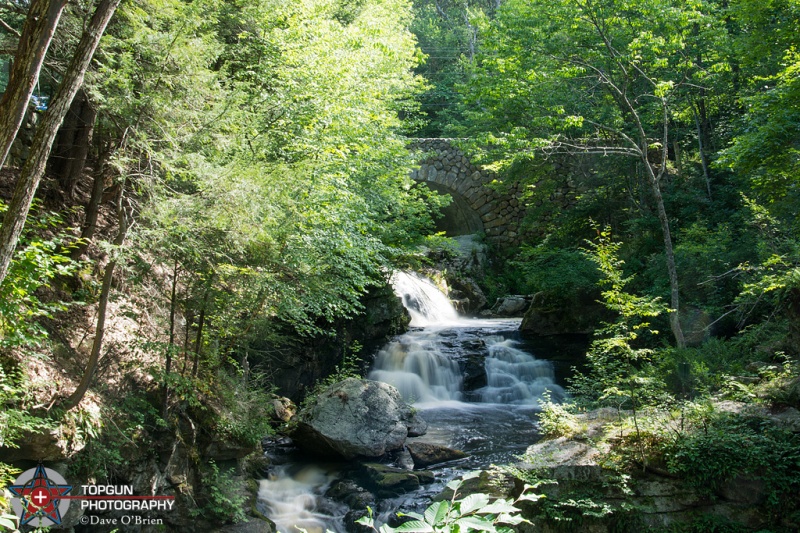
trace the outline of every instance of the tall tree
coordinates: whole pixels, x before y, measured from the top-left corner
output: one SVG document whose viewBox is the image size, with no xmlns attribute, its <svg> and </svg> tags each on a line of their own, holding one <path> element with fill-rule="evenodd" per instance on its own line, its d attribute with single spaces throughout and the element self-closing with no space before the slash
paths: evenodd
<svg viewBox="0 0 800 533">
<path fill-rule="evenodd" d="M 663 189 L 670 170 L 670 129 L 677 109 L 686 104 L 702 73 L 689 51 L 689 41 L 697 27 L 715 26 L 716 22 L 705 15 L 700 2 L 689 5 L 675 0 L 533 0 L 510 0 L 502 5 L 484 44 L 485 52 L 480 58 L 465 99 L 465 116 L 482 141 L 497 148 L 501 156 L 510 159 L 527 157 L 532 153 L 583 153 L 637 158 L 660 224 L 670 288 L 670 324 L 677 346 L 686 344 L 680 321 L 680 284 L 676 266 L 670 218 L 666 210 Z"/>
<path fill-rule="evenodd" d="M 46 54 L 67 0 L 32 0 L 15 53 L 8 84 L 0 102 L 0 167 L 4 164 L 9 151 L 24 118 Z"/>
<path fill-rule="evenodd" d="M 85 29 L 57 91 L 42 122 L 37 128 L 29 156 L 24 165 L 20 176 L 16 184 L 13 196 L 0 228 L 0 284 L 5 277 L 15 248 L 40 181 L 45 171 L 47 161 L 56 135 L 82 83 L 87 69 L 107 25 L 121 0 L 101 0 L 90 22 Z"/>
</svg>

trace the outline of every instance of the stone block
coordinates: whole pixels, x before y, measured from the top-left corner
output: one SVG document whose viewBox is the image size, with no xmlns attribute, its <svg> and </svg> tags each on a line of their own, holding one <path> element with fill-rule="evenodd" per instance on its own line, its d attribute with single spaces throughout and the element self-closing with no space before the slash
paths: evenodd
<svg viewBox="0 0 800 533">
<path fill-rule="evenodd" d="M 494 211 L 496 207 L 493 202 L 489 201 L 479 209 L 478 210 L 479 215 L 483 215 L 482 216 L 486 215 L 490 212 Z"/>
<path fill-rule="evenodd" d="M 487 199 L 485 195 L 479 195 L 476 200 L 473 201 L 471 205 L 472 205 L 473 209 L 478 210 L 482 207 L 487 203 Z"/>
<path fill-rule="evenodd" d="M 484 228 L 487 229 L 497 228 L 497 227 L 505 225 L 505 223 L 502 218 L 494 218 L 493 220 L 485 221 L 484 222 Z"/>
</svg>

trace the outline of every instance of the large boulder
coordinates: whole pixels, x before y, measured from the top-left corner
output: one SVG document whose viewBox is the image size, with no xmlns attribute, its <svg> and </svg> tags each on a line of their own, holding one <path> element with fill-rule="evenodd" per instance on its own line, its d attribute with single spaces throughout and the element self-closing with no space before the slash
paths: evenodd
<svg viewBox="0 0 800 533">
<path fill-rule="evenodd" d="M 385 383 L 363 379 L 349 378 L 331 386 L 317 397 L 313 403 L 299 413 L 297 427 L 294 433 L 295 442 L 309 452 L 324 456 L 339 456 L 349 460 L 358 457 L 380 457 L 389 452 L 402 448 L 410 430 L 415 436 L 424 431 L 424 425 L 403 400 L 396 388 Z"/>
</svg>

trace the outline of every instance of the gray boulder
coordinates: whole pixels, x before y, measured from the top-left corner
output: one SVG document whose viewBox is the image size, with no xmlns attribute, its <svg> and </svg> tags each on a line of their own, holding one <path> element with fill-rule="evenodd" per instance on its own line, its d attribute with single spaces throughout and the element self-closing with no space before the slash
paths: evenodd
<svg viewBox="0 0 800 533">
<path fill-rule="evenodd" d="M 510 296 L 506 296 L 502 298 L 498 298 L 491 310 L 492 314 L 496 316 L 507 317 L 513 317 L 522 316 L 529 307 L 531 302 L 530 298 L 523 295 L 514 295 Z"/>
<path fill-rule="evenodd" d="M 317 397 L 313 404 L 301 411 L 297 417 L 298 423 L 293 436 L 296 443 L 306 450 L 317 455 L 342 457 L 349 460 L 358 457 L 380 457 L 391 451 L 401 449 L 409 433 L 419 434 L 425 426 L 401 397 L 396 388 L 385 383 L 363 379 L 349 378 L 331 386 Z"/>
</svg>

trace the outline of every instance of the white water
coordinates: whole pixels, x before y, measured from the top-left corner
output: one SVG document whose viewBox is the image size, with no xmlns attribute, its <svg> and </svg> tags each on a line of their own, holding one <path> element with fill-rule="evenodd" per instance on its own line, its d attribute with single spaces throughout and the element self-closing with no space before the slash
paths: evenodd
<svg viewBox="0 0 800 533">
<path fill-rule="evenodd" d="M 489 354 L 484 363 L 487 376 L 487 385 L 479 391 L 483 402 L 520 405 L 538 405 L 538 401 L 543 399 L 544 392 L 548 391 L 555 397 L 563 397 L 563 389 L 553 383 L 554 373 L 550 362 L 536 359 L 531 355 L 517 348 L 515 341 L 495 337 L 487 338 Z"/>
<path fill-rule="evenodd" d="M 332 527 L 338 529 L 335 519 L 329 514 L 319 509 L 319 498 L 315 495 L 325 491 L 336 476 L 336 471 L 316 465 L 284 465 L 276 468 L 268 478 L 260 481 L 258 499 L 267 505 L 269 517 L 276 525 L 279 532 L 295 532 L 300 528 L 312 533 L 323 533 Z"/>
<path fill-rule="evenodd" d="M 404 335 L 396 341 L 392 342 L 379 352 L 374 363 L 374 370 L 368 375 L 369 379 L 386 382 L 396 387 L 407 402 L 414 403 L 426 403 L 461 399 L 462 376 L 458 363 L 443 354 L 437 342 L 440 338 L 434 333 L 422 331 Z"/>
<path fill-rule="evenodd" d="M 537 406 L 545 391 L 549 391 L 555 399 L 563 396 L 564 390 L 554 383 L 554 375 L 551 363 L 536 358 L 519 348 L 517 342 L 490 333 L 510 321 L 468 319 L 459 316 L 449 299 L 429 280 L 418 275 L 398 272 L 391 279 L 396 293 L 403 301 L 412 317 L 411 326 L 424 326 L 426 329 L 408 332 L 389 344 L 379 352 L 368 378 L 388 383 L 396 387 L 406 401 L 422 408 L 436 408 L 446 401 L 451 408 L 464 399 L 462 370 L 453 355 L 454 340 L 468 331 L 487 330 L 483 340 L 488 350 L 484 363 L 487 385 L 477 391 L 481 403 Z"/>
<path fill-rule="evenodd" d="M 412 273 L 397 271 L 392 275 L 391 282 L 396 294 L 402 298 L 403 304 L 411 316 L 411 327 L 423 327 L 431 325 L 441 325 L 458 322 L 459 318 L 458 314 L 445 294 L 440 291 L 431 280 Z"/>
<path fill-rule="evenodd" d="M 423 411 L 422 416 L 429 424 L 428 433 L 419 440 L 462 449 L 471 456 L 463 468 L 473 469 L 510 461 L 538 438 L 535 413 L 546 389 L 554 399 L 559 400 L 565 392 L 554 382 L 552 365 L 522 350 L 519 343 L 506 337 L 518 328 L 519 320 L 479 320 L 460 317 L 446 296 L 429 280 L 415 274 L 399 272 L 392 276 L 393 287 L 411 315 L 413 329 L 388 344 L 378 353 L 368 378 L 389 383 L 398 388 L 404 399 Z M 275 522 L 282 533 L 298 531 L 295 526 L 313 532 L 346 531 L 342 518 L 348 509 L 322 496 L 338 474 L 335 469 L 296 464 L 276 467 L 270 479 L 262 480 L 258 498 L 265 505 L 266 514 Z M 403 502 L 402 497 L 394 501 L 384 501 L 384 514 L 392 514 Z M 470 386 L 463 370 L 468 367 L 474 381 Z M 456 471 L 448 468 L 449 476 L 456 476 Z"/>
</svg>

